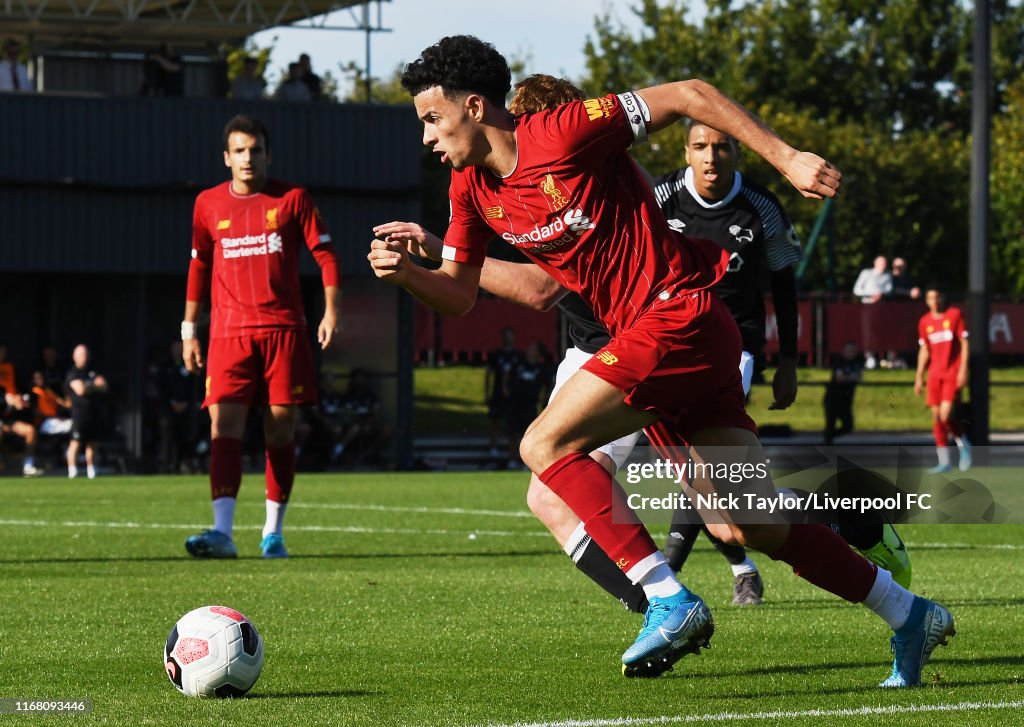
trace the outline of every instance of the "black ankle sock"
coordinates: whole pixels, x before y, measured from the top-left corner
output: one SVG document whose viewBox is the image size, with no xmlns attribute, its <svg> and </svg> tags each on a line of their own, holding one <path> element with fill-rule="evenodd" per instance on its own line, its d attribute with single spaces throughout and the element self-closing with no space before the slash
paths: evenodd
<svg viewBox="0 0 1024 727">
<path fill-rule="evenodd" d="M 621 602 L 629 610 L 638 613 L 646 613 L 648 602 L 642 587 L 631 582 L 625 574 L 598 545 L 588 537 L 580 544 L 572 556 L 576 567 L 590 579 Z"/>
<path fill-rule="evenodd" d="M 669 532 L 664 551 L 667 560 L 673 571 L 679 572 L 688 558 L 696 540 L 701 531 L 702 525 L 682 522 L 673 522 Z"/>
</svg>

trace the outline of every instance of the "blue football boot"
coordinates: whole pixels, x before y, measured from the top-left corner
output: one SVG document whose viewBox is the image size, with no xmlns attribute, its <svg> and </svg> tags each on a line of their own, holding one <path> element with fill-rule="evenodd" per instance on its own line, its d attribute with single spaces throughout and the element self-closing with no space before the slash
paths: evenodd
<svg viewBox="0 0 1024 727">
<path fill-rule="evenodd" d="M 263 558 L 267 559 L 280 558 L 288 558 L 288 553 L 285 547 L 282 535 L 277 533 L 271 533 L 264 537 L 260 544 Z"/>
<path fill-rule="evenodd" d="M 954 619 L 947 609 L 938 604 L 916 595 L 908 620 L 895 634 L 891 639 L 891 647 L 894 654 L 893 670 L 891 676 L 878 686 L 888 688 L 901 688 L 921 685 L 921 669 L 927 662 L 937 645 L 947 645 L 949 637 L 955 635 Z"/>
<path fill-rule="evenodd" d="M 651 597 L 644 624 L 635 642 L 622 656 L 622 674 L 630 678 L 652 678 L 672 669 L 673 665 L 688 653 L 699 654 L 700 647 L 709 648 L 714 626 L 712 615 L 702 599 L 682 591 L 678 595 L 667 598 Z M 683 600 L 687 595 L 696 600 Z"/>
<path fill-rule="evenodd" d="M 237 549 L 231 537 L 217 530 L 209 529 L 196 535 L 190 536 L 185 543 L 186 550 L 195 558 L 208 558 L 225 559 L 237 557 Z"/>
</svg>

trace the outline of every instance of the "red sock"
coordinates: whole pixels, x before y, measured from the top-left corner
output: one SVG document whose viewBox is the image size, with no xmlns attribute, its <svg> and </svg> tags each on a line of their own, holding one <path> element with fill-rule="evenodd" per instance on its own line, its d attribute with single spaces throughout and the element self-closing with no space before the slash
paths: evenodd
<svg viewBox="0 0 1024 727">
<path fill-rule="evenodd" d="M 821 525 L 794 525 L 790 526 L 788 539 L 776 553 L 767 555 L 774 560 L 780 560 L 790 565 L 795 573 L 809 582 L 850 602 L 859 603 L 866 598 L 876 579 L 877 567 L 853 551 L 847 543 L 829 527 Z"/>
<path fill-rule="evenodd" d="M 933 431 L 936 447 L 944 447 L 948 446 L 948 434 L 947 429 L 941 420 L 935 419 L 933 422 Z"/>
<path fill-rule="evenodd" d="M 295 467 L 295 446 L 293 442 L 281 447 L 266 446 L 266 499 L 282 503 L 287 503 L 294 483 Z"/>
<path fill-rule="evenodd" d="M 946 427 L 948 431 L 954 438 L 958 438 L 962 437 L 964 430 L 962 424 L 958 419 L 958 418 L 950 414 L 946 423 Z"/>
<path fill-rule="evenodd" d="M 211 440 L 210 475 L 211 495 L 214 500 L 224 497 L 236 498 L 240 487 L 242 472 L 242 443 L 240 439 L 220 438 Z"/>
<path fill-rule="evenodd" d="M 563 456 L 540 475 L 540 479 L 567 504 L 583 522 L 587 532 L 622 571 L 628 571 L 631 567 L 658 550 L 646 529 L 626 503 L 626 497 L 621 487 L 602 466 L 585 453 L 579 452 Z"/>
</svg>

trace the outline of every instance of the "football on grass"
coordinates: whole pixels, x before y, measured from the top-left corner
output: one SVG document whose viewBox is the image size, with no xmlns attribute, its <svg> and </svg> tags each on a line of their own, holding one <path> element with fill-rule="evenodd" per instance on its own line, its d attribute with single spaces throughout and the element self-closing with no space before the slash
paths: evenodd
<svg viewBox="0 0 1024 727">
<path fill-rule="evenodd" d="M 263 641 L 253 624 L 240 612 L 225 606 L 205 606 L 191 611 L 180 618 L 169 634 L 164 649 L 164 662 L 166 673 L 176 688 L 187 696 L 227 698 L 240 697 L 247 693 L 257 681 L 263 665 L 264 651 Z"/>
</svg>

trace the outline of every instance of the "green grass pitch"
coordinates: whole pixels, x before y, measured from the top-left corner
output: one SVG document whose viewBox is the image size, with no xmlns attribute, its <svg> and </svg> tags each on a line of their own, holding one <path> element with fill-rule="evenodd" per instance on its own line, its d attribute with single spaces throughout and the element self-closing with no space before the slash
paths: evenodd
<svg viewBox="0 0 1024 727">
<path fill-rule="evenodd" d="M 917 525 L 903 530 L 914 560 L 914 590 L 947 604 L 957 619 L 958 635 L 926 666 L 923 688 L 893 692 L 875 687 L 889 672 L 888 629 L 873 614 L 814 589 L 765 556 L 754 556 L 765 575 L 767 604 L 758 609 L 731 608 L 731 574 L 722 558 L 701 541 L 684 571 L 687 583 L 710 603 L 718 623 L 711 650 L 679 662 L 675 671 L 655 681 L 629 681 L 619 674 L 619 659 L 642 623 L 578 573 L 524 506 L 527 477 L 524 473 L 300 475 L 285 527 L 291 560 L 262 561 L 257 550 L 263 517 L 262 476 L 246 475 L 237 512 L 239 560 L 196 562 L 184 554 L 183 539 L 210 522 L 207 486 L 203 477 L 127 477 L 85 481 L 0 479 L 0 516 L 4 537 L 0 560 L 0 698 L 90 698 L 95 710 L 90 716 L 48 717 L 0 716 L 0 724 L 221 725 L 459 725 L 557 723 L 588 725 L 686 724 L 907 725 L 1024 723 L 1024 567 L 1024 527 Z M 224 702 L 188 699 L 177 693 L 162 670 L 162 644 L 176 619 L 192 608 L 215 603 L 236 607 L 252 619 L 267 644 L 264 672 L 248 698 Z"/>
</svg>

